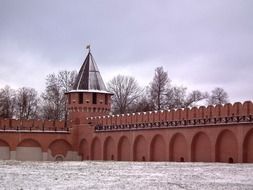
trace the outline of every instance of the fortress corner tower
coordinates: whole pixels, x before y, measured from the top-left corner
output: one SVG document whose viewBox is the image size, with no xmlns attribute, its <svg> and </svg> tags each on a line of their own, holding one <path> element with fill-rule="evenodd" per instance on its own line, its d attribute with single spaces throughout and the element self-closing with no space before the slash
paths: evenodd
<svg viewBox="0 0 253 190">
<path fill-rule="evenodd" d="M 69 120 L 75 125 L 82 124 L 87 124 L 88 122 L 86 118 L 91 117 L 103 115 L 107 115 L 110 111 L 111 107 L 111 97 L 113 94 L 107 91 L 106 87 L 101 76 L 98 68 L 92 55 L 90 50 L 83 63 L 79 72 L 72 90 L 67 93 L 68 101 Z"/>
</svg>

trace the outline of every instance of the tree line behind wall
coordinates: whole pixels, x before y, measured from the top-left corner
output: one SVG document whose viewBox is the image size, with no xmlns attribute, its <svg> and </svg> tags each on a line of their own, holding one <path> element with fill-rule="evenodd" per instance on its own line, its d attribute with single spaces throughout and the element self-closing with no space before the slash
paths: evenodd
<svg viewBox="0 0 253 190">
<path fill-rule="evenodd" d="M 114 93 L 112 100 L 112 113 L 117 114 L 165 109 L 182 108 L 194 106 L 198 103 L 205 101 L 209 104 L 220 104 L 228 102 L 228 94 L 221 88 L 216 88 L 211 91 L 211 93 L 194 90 L 187 94 L 187 88 L 182 86 L 173 86 L 168 76 L 168 73 L 163 70 L 163 67 L 157 67 L 155 71 L 153 79 L 146 87 L 141 88 L 135 78 L 128 76 L 119 75 L 112 78 L 107 85 L 108 91 Z M 42 119 L 61 120 L 67 118 L 67 110 L 65 93 L 71 90 L 77 75 L 77 71 L 61 71 L 56 74 L 49 74 L 46 78 L 46 89 L 40 94 L 33 88 L 23 87 L 15 90 L 8 86 L 6 86 L 0 90 L 0 117 L 5 118 L 30 119 Z"/>
<path fill-rule="evenodd" d="M 64 94 L 69 91 L 72 87 L 74 83 L 76 76 L 76 71 L 61 71 L 56 74 L 49 74 L 46 78 L 46 87 L 44 91 L 40 95 L 34 88 L 24 87 L 15 90 L 8 86 L 6 86 L 0 90 L 0 117 L 5 118 L 28 119 L 44 119 L 59 120 L 63 119 L 67 117 L 66 106 L 66 98 Z"/>
<path fill-rule="evenodd" d="M 217 87 L 210 92 L 202 92 L 199 90 L 194 90 L 188 93 L 187 92 L 187 88 L 183 86 L 172 86 L 170 78 L 169 80 L 168 73 L 161 67 L 157 67 L 155 71 L 152 81 L 146 87 L 142 88 L 139 86 L 137 81 L 133 77 L 127 76 L 118 75 L 108 82 L 107 86 L 109 91 L 114 92 L 113 101 L 113 114 L 122 114 L 132 112 L 150 111 L 154 110 L 171 109 L 191 107 L 198 105 L 209 104 L 215 105 L 218 104 L 223 104 L 228 102 L 228 95 L 223 88 Z"/>
</svg>

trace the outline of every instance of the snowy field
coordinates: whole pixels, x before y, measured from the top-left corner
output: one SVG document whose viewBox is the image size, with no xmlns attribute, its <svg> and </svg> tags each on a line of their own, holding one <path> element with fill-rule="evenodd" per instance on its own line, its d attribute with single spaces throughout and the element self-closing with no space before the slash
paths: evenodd
<svg viewBox="0 0 253 190">
<path fill-rule="evenodd" d="M 238 164 L 184 163 L 166 163 L 136 162 L 93 162 L 89 161 L 85 162 L 29 162 L 7 161 L 0 161 L 0 189 L 16 189 L 20 190 L 31 189 L 114 189 L 177 189 L 184 189 L 191 190 L 202 189 L 206 190 L 213 189 L 227 189 L 231 190 L 236 189 L 253 189 L 253 164 Z"/>
</svg>

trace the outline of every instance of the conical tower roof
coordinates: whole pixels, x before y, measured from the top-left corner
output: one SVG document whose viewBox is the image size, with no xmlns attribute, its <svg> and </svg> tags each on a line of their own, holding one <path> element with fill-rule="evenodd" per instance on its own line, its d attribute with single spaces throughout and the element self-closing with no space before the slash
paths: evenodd
<svg viewBox="0 0 253 190">
<path fill-rule="evenodd" d="M 109 92 L 108 92 L 101 76 L 97 65 L 90 51 L 89 52 L 83 64 L 82 65 L 75 82 L 72 91 L 85 91 L 92 92 L 111 93 Z"/>
</svg>

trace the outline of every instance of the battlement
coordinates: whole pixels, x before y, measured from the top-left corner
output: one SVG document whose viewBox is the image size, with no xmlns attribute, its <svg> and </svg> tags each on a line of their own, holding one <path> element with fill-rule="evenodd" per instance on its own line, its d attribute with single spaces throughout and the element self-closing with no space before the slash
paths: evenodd
<svg viewBox="0 0 253 190">
<path fill-rule="evenodd" d="M 0 118 L 0 131 L 3 131 L 8 132 L 6 131 L 13 132 L 17 131 L 32 132 L 58 132 L 69 131 L 69 129 L 66 125 L 65 127 L 65 121 L 41 120 L 31 119 L 33 120 L 24 120 L 10 119 L 6 119 Z"/>
<path fill-rule="evenodd" d="M 125 130 L 140 129 L 154 127 L 181 126 L 192 126 L 209 124 L 211 125 L 224 124 L 234 122 L 234 123 L 247 122 L 252 122 L 253 118 L 253 104 L 250 100 L 243 103 L 237 102 L 233 104 L 233 105 L 229 103 L 224 105 L 218 105 L 214 106 L 210 105 L 206 107 L 204 106 L 190 108 L 171 110 L 152 111 L 148 112 L 141 112 L 129 114 L 114 115 L 102 116 L 87 118 L 91 124 L 96 125 L 95 130 L 98 131 Z"/>
</svg>

